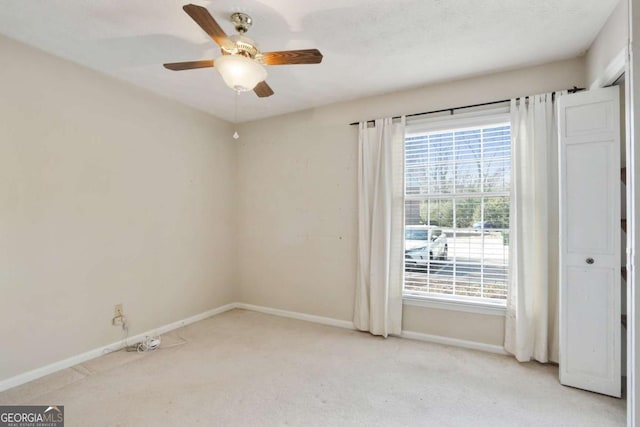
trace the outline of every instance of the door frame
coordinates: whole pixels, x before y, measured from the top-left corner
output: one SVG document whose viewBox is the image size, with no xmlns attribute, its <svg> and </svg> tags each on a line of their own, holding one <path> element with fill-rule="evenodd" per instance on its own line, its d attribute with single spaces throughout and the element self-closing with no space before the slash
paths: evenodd
<svg viewBox="0 0 640 427">
<path fill-rule="evenodd" d="M 638 206 L 636 202 L 640 196 L 640 184 L 637 180 L 636 165 L 640 163 L 640 150 L 635 149 L 640 141 L 640 131 L 636 132 L 636 126 L 640 121 L 640 47 L 634 45 L 633 40 L 640 40 L 640 0 L 628 0 L 628 39 L 625 72 L 625 81 L 626 138 L 627 172 L 626 178 L 627 184 L 627 222 L 628 226 L 627 241 L 627 386 L 627 426 L 634 426 L 639 424 L 638 408 L 640 408 L 640 383 L 636 380 L 640 367 L 640 353 L 638 348 L 640 325 L 640 294 L 635 289 L 635 266 L 638 261 L 638 255 L 635 249 L 635 242 L 640 240 L 639 230 L 636 224 L 640 222 Z"/>
<path fill-rule="evenodd" d="M 635 147 L 640 147 L 640 130 L 636 131 L 636 126 L 640 126 L 640 46 L 634 46 L 634 40 L 640 40 L 640 0 L 626 0 L 628 8 L 628 34 L 626 46 L 611 62 L 598 79 L 590 84 L 592 88 L 613 84 L 623 71 L 625 75 L 625 102 L 626 136 L 625 140 L 626 152 L 626 174 L 627 244 L 627 367 L 626 399 L 627 407 L 627 425 L 632 427 L 640 424 L 640 381 L 636 381 L 640 368 L 640 335 L 640 292 L 636 292 L 635 264 L 640 263 L 639 255 L 635 250 L 635 242 L 640 240 L 640 231 L 637 226 L 640 222 L 640 199 L 640 183 L 636 171 L 636 165 L 640 163 L 640 149 L 636 150 Z"/>
</svg>

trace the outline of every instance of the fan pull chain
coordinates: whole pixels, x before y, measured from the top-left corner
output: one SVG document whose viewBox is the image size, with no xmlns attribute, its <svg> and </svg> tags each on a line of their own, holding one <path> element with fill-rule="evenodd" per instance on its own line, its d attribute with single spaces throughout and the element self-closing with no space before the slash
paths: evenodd
<svg viewBox="0 0 640 427">
<path fill-rule="evenodd" d="M 235 93 L 235 99 L 234 118 L 234 124 L 236 124 L 237 126 L 238 116 L 238 103 L 239 91 L 236 90 Z M 236 130 L 233 135 L 233 138 L 237 140 L 239 137 L 237 130 Z"/>
</svg>

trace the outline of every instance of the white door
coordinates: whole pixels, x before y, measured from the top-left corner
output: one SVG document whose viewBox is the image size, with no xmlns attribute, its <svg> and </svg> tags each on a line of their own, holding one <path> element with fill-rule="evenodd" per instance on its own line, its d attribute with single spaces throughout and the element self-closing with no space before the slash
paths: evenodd
<svg viewBox="0 0 640 427">
<path fill-rule="evenodd" d="M 558 101 L 560 156 L 560 383 L 617 397 L 621 395 L 621 325 L 620 288 L 621 284 L 620 245 L 620 176 L 619 93 L 618 86 L 562 96 Z"/>
</svg>

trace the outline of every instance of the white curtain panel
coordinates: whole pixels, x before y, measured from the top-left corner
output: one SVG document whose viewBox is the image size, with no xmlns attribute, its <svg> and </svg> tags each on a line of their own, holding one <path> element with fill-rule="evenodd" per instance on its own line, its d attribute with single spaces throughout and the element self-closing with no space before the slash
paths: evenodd
<svg viewBox="0 0 640 427">
<path fill-rule="evenodd" d="M 558 247 L 558 148 L 556 100 L 567 92 L 555 92 L 555 99 L 552 93 L 511 100 L 512 164 L 510 221 L 510 280 L 507 304 L 505 332 L 505 349 L 521 361 L 536 360 L 540 362 L 558 361 Z"/>
<path fill-rule="evenodd" d="M 366 122 L 359 123 L 358 206 L 358 262 L 356 296 L 354 312 L 354 324 L 357 329 L 386 337 L 391 334 L 397 335 L 401 334 L 403 265 L 404 181 L 404 145 L 405 121 L 404 117 L 397 124 L 390 118 L 376 120 L 374 128 L 369 128 Z"/>
</svg>

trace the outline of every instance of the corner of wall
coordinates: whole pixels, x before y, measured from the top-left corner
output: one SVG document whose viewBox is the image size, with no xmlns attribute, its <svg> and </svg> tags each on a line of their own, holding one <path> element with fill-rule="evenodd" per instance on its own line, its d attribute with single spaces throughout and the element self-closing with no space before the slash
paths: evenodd
<svg viewBox="0 0 640 427">
<path fill-rule="evenodd" d="M 619 0 L 618 4 L 612 12 L 585 54 L 585 70 L 587 79 L 588 87 L 593 88 L 603 87 L 612 84 L 624 71 L 626 62 L 629 39 L 628 28 L 628 5 L 627 0 Z"/>
</svg>

